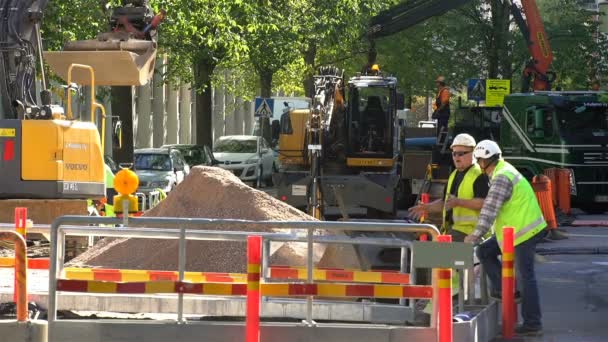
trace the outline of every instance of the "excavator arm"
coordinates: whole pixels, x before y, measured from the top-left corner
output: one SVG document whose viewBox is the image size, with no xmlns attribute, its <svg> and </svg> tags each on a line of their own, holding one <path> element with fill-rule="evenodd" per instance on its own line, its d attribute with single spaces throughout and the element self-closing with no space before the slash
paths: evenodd
<svg viewBox="0 0 608 342">
<path fill-rule="evenodd" d="M 146 0 L 122 0 L 122 6 L 113 9 L 108 32 L 102 33 L 94 40 L 67 42 L 64 51 L 44 52 L 44 59 L 59 76 L 66 80 L 69 67 L 72 63 L 92 65 L 96 72 L 96 85 L 143 85 L 151 77 L 156 49 L 155 30 L 166 14 L 163 10 L 155 16 Z M 51 97 L 47 87 L 43 61 L 43 51 L 40 33 L 41 22 L 49 0 L 0 0 L 0 98 L 0 117 L 9 119 L 18 118 L 49 119 L 51 115 Z M 76 83 L 85 84 L 89 83 L 89 75 L 83 70 L 79 70 L 74 73 L 73 79 Z M 37 69 L 40 70 L 41 79 L 40 101 L 37 101 L 36 79 Z"/>
<path fill-rule="evenodd" d="M 2 46 L 0 57 L 0 118 L 15 118 L 19 115 L 25 114 L 26 110 L 35 115 L 41 110 L 36 100 L 35 82 L 37 63 L 40 59 L 40 44 L 39 27 L 43 12 L 49 0 L 0 0 L 0 10 L 2 14 L 0 18 L 0 42 Z M 45 95 L 42 100 L 44 105 L 50 104 L 50 98 Z"/>
</svg>

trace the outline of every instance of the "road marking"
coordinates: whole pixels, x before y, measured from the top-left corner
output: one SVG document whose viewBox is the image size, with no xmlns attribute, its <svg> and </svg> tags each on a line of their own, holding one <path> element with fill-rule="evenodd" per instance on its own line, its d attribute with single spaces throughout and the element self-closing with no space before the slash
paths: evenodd
<svg viewBox="0 0 608 342">
<path fill-rule="evenodd" d="M 601 235 L 585 234 L 574 234 L 568 233 L 567 236 L 578 237 L 585 237 L 602 238 L 608 238 L 608 236 Z"/>
</svg>

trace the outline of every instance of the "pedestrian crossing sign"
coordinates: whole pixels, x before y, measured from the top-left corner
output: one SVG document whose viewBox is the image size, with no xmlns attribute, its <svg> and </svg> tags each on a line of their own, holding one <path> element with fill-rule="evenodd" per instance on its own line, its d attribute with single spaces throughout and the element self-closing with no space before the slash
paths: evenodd
<svg viewBox="0 0 608 342">
<path fill-rule="evenodd" d="M 255 100 L 255 109 L 254 116 L 257 117 L 273 117 L 274 99 L 270 98 L 268 98 L 256 97 Z"/>
</svg>

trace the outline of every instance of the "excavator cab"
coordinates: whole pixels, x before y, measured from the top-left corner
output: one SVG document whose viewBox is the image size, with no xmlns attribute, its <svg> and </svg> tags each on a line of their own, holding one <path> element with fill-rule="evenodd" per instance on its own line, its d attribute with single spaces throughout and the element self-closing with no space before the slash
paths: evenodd
<svg viewBox="0 0 608 342">
<path fill-rule="evenodd" d="M 157 47 L 156 38 L 156 28 L 165 17 L 166 13 L 163 9 L 155 15 L 145 0 L 123 0 L 123 6 L 114 9 L 112 13 L 108 32 L 100 33 L 96 39 L 67 42 L 64 46 L 62 51 L 44 51 L 44 58 L 55 74 L 67 81 L 68 66 L 75 64 L 85 64 L 94 68 L 96 77 L 94 81 L 95 85 L 118 86 L 138 86 L 146 84 L 153 74 Z M 72 76 L 73 81 L 79 84 L 89 85 L 90 79 L 85 70 L 75 70 Z"/>
<path fill-rule="evenodd" d="M 395 101 L 396 89 L 380 77 L 363 77 L 359 79 L 350 80 L 348 126 L 349 130 L 348 136 L 350 141 L 348 154 L 353 157 L 392 158 L 393 150 L 393 132 L 392 127 L 395 109 Z"/>
</svg>

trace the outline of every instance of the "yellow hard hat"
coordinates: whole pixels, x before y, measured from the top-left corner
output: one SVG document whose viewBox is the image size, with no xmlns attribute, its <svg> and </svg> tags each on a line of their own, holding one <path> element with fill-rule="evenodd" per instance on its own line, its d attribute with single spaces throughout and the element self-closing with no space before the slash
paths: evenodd
<svg viewBox="0 0 608 342">
<path fill-rule="evenodd" d="M 436 80 L 436 82 L 446 83 L 445 82 L 445 77 L 443 76 L 438 76 Z"/>
</svg>

